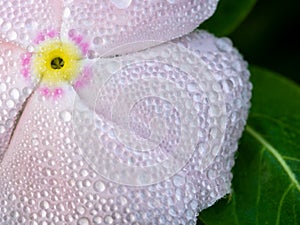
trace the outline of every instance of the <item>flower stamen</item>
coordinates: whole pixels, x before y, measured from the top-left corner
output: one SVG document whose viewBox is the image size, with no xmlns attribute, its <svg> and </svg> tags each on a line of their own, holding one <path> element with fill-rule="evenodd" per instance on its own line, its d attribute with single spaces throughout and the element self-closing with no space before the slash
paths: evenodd
<svg viewBox="0 0 300 225">
<path fill-rule="evenodd" d="M 63 68 L 65 63 L 64 64 L 64 60 L 60 57 L 58 57 L 54 58 L 51 62 L 51 68 L 54 69 L 59 69 Z"/>
<path fill-rule="evenodd" d="M 58 40 L 50 40 L 44 42 L 40 44 L 37 50 L 36 54 L 33 55 L 32 64 L 33 73 L 34 73 L 36 77 L 42 79 L 48 86 L 52 87 L 56 87 L 65 82 L 70 83 L 74 82 L 80 73 L 80 69 L 81 65 L 80 61 L 82 58 L 81 50 L 75 45 L 71 42 L 62 42 Z"/>
</svg>

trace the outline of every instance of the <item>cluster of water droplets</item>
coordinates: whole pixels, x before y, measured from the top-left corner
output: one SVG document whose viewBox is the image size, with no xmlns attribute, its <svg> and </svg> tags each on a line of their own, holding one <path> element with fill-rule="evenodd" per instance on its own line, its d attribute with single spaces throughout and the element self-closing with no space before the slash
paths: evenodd
<svg viewBox="0 0 300 225">
<path fill-rule="evenodd" d="M 0 39 L 7 41 L 13 42 L 17 43 L 26 49 L 33 49 L 33 41 L 37 33 L 45 29 L 52 28 L 58 28 L 61 15 L 58 17 L 55 16 L 59 11 L 56 6 L 48 1 L 44 1 L 40 0 L 35 1 L 29 0 L 31 1 L 0 1 Z"/>
<path fill-rule="evenodd" d="M 183 224 L 195 224 L 198 212 L 212 204 L 230 190 L 231 171 L 237 144 L 247 117 L 251 88 L 245 63 L 228 39 L 217 39 L 204 32 L 197 32 L 161 47 L 127 57 L 120 62 L 117 70 L 112 71 L 95 64 L 94 75 L 103 75 L 106 79 L 87 89 L 90 93 L 87 98 L 81 93 L 77 96 L 73 90 L 69 89 L 63 99 L 49 101 L 35 92 L 31 98 L 20 121 L 21 129 L 17 129 L 9 150 L 2 161 L 3 155 L 23 104 L 31 92 L 31 86 L 20 82 L 20 69 L 16 60 L 20 60 L 20 52 L 9 47 L 0 49 L 0 113 L 1 117 L 0 130 L 0 224 Z M 209 16 L 214 10 L 217 1 L 117 1 L 80 2 L 70 0 L 65 2 L 63 27 L 68 32 L 71 28 L 90 37 L 93 50 L 101 55 L 109 49 L 121 45 L 142 40 L 160 41 L 173 38 L 190 30 Z M 0 38 L 7 41 L 20 41 L 27 47 L 36 30 L 41 30 L 43 25 L 54 25 L 49 19 L 56 9 L 44 6 L 52 3 L 41 1 L 28 1 L 22 3 L 1 1 L 0 6 Z M 151 45 L 140 42 L 117 52 L 125 52 L 143 49 Z M 38 15 L 40 19 L 35 19 L 28 14 Z M 192 48 L 192 52 L 181 49 Z"/>
<path fill-rule="evenodd" d="M 0 162 L 9 142 L 13 130 L 16 124 L 16 120 L 18 119 L 19 113 L 22 108 L 24 102 L 31 92 L 32 85 L 29 81 L 26 85 L 21 79 L 20 72 L 21 69 L 20 64 L 21 59 L 20 58 L 21 50 L 8 44 L 0 44 L 0 71 L 1 76 L 0 91 Z"/>
<path fill-rule="evenodd" d="M 83 2 L 79 5 L 77 0 L 73 0 L 65 4 L 64 14 L 64 19 L 62 33 L 69 30 L 74 29 L 80 33 L 86 35 L 92 45 L 90 55 L 100 54 L 100 56 L 117 54 L 137 51 L 177 37 L 187 33 L 191 31 L 211 15 L 214 11 L 217 4 L 217 0 L 209 1 L 185 1 L 181 0 L 163 1 L 146 1 L 124 0 L 120 1 L 110 0 L 91 2 Z M 118 48 L 117 52 L 114 48 Z M 73 21 L 76 21 L 75 25 Z"/>
</svg>

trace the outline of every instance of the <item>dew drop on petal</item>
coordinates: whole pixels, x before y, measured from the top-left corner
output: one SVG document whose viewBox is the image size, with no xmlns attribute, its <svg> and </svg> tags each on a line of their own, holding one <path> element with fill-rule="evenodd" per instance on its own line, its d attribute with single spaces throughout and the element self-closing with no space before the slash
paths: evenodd
<svg viewBox="0 0 300 225">
<path fill-rule="evenodd" d="M 89 225 L 90 223 L 90 221 L 85 217 L 83 217 L 79 219 L 77 224 L 80 225 Z"/>
<path fill-rule="evenodd" d="M 6 84 L 4 83 L 0 83 L 0 93 L 3 92 L 5 92 L 7 88 Z"/>
<path fill-rule="evenodd" d="M 20 93 L 18 89 L 14 88 L 10 91 L 10 95 L 14 100 L 18 100 L 20 96 Z"/>
<path fill-rule="evenodd" d="M 64 9 L 63 16 L 65 18 L 66 18 L 70 17 L 71 13 L 70 9 L 67 7 Z"/>
<path fill-rule="evenodd" d="M 32 19 L 27 19 L 25 22 L 26 29 L 27 28 L 32 29 L 37 27 L 38 26 L 37 22 Z"/>
<path fill-rule="evenodd" d="M 2 125 L 0 125 L 0 134 L 3 134 L 5 131 L 6 130 L 4 126 Z"/>
<path fill-rule="evenodd" d="M 70 112 L 68 111 L 64 111 L 60 112 L 60 115 L 59 115 L 61 119 L 65 122 L 69 122 L 71 120 L 72 116 Z"/>
<path fill-rule="evenodd" d="M 8 39 L 11 41 L 18 39 L 17 38 L 17 34 L 14 30 L 10 30 L 7 34 Z"/>
<path fill-rule="evenodd" d="M 97 181 L 94 185 L 94 189 L 98 192 L 103 192 L 105 190 L 105 186 L 103 182 L 99 181 Z"/>
<path fill-rule="evenodd" d="M 94 224 L 101 224 L 102 222 L 102 218 L 98 216 L 96 216 L 96 218 L 95 216 L 93 220 Z"/>
<path fill-rule="evenodd" d="M 11 109 L 12 107 L 13 109 L 15 105 L 14 101 L 10 100 L 7 100 L 6 105 L 7 107 Z"/>
<path fill-rule="evenodd" d="M 106 216 L 104 219 L 105 224 L 112 224 L 113 222 L 113 218 L 110 216 Z"/>
<path fill-rule="evenodd" d="M 0 31 L 5 32 L 6 32 L 11 29 L 12 25 L 10 22 L 5 22 L 1 25 L 0 30 Z"/>
</svg>

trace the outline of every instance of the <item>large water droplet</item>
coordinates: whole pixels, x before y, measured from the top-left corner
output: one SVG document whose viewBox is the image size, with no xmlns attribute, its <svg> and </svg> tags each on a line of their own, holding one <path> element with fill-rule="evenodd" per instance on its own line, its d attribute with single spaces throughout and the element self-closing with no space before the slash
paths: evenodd
<svg viewBox="0 0 300 225">
<path fill-rule="evenodd" d="M 80 225 L 89 225 L 90 223 L 90 221 L 85 217 L 79 219 L 77 224 Z"/>
<path fill-rule="evenodd" d="M 4 126 L 2 125 L 0 125 L 0 134 L 3 134 L 5 131 L 6 130 Z"/>
<path fill-rule="evenodd" d="M 94 189 L 99 192 L 103 192 L 105 190 L 105 186 L 103 182 L 99 181 L 97 181 L 94 185 Z"/>
<path fill-rule="evenodd" d="M 59 112 L 61 113 L 59 115 L 61 119 L 65 122 L 69 122 L 71 120 L 72 116 L 70 112 L 66 110 L 66 111 Z"/>
<path fill-rule="evenodd" d="M 0 26 L 2 27 L 0 27 L 3 33 L 6 32 L 11 29 L 12 25 L 10 22 L 5 22 Z"/>
<path fill-rule="evenodd" d="M 10 30 L 7 34 L 8 39 L 11 41 L 18 39 L 17 38 L 17 34 L 14 30 Z"/>
<path fill-rule="evenodd" d="M 64 9 L 63 16 L 65 18 L 66 18 L 70 17 L 71 13 L 70 9 L 67 7 Z"/>
<path fill-rule="evenodd" d="M 19 90 L 15 88 L 14 88 L 10 91 L 10 95 L 13 99 L 18 100 L 20 96 Z"/>
<path fill-rule="evenodd" d="M 31 19 L 27 19 L 25 22 L 25 24 L 26 28 L 31 29 L 32 29 L 36 28 L 38 24 L 37 23 L 35 20 Z"/>
<path fill-rule="evenodd" d="M 129 7 L 132 1 L 133 0 L 111 0 L 112 3 L 117 7 L 121 9 L 124 9 Z"/>
</svg>

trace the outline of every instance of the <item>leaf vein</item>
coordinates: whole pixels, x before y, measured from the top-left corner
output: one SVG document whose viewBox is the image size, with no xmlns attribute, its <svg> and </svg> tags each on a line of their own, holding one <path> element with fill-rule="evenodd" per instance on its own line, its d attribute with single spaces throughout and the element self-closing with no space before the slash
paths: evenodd
<svg viewBox="0 0 300 225">
<path fill-rule="evenodd" d="M 260 181 L 259 183 L 261 173 L 259 173 L 258 176 L 257 194 L 256 205 L 259 205 L 261 194 L 261 188 Z M 263 154 L 266 149 L 267 148 L 263 147 L 260 154 L 260 157 L 258 167 L 259 165 L 258 171 L 260 171 L 261 167 L 262 158 Z M 256 219 L 256 223 L 259 224 L 258 216 L 259 214 L 258 212 L 259 210 L 257 206 Z"/>
<path fill-rule="evenodd" d="M 288 188 L 286 189 L 281 198 L 279 203 L 277 216 L 276 221 L 276 225 L 279 225 L 280 223 L 281 210 L 282 208 L 283 202 L 286 196 L 290 190 L 294 185 L 295 184 L 290 184 Z"/>
<path fill-rule="evenodd" d="M 282 157 L 287 160 L 300 162 L 300 159 L 294 157 L 284 156 Z"/>
<path fill-rule="evenodd" d="M 277 160 L 281 165 L 289 177 L 292 183 L 295 185 L 299 192 L 300 192 L 300 185 L 298 181 L 297 180 L 295 175 L 291 169 L 287 164 L 283 157 L 284 156 L 281 156 L 277 149 L 274 148 L 268 141 L 264 139 L 264 137 L 248 125 L 245 130 L 264 146 L 266 147 L 266 151 L 267 149 Z"/>
<path fill-rule="evenodd" d="M 233 195 L 233 200 L 234 208 L 235 214 L 234 212 L 234 217 L 237 225 L 240 225 L 237 212 L 236 209 L 236 202 L 235 195 Z"/>
</svg>

